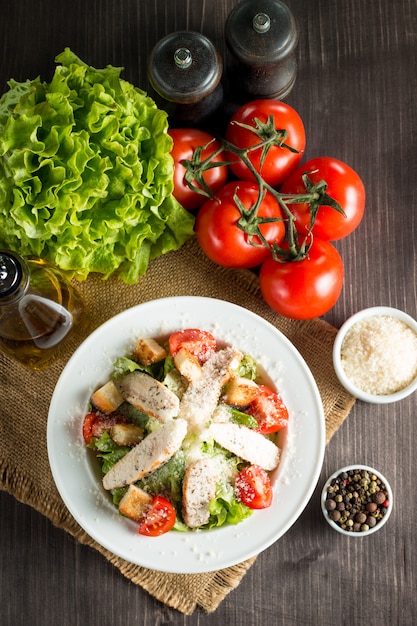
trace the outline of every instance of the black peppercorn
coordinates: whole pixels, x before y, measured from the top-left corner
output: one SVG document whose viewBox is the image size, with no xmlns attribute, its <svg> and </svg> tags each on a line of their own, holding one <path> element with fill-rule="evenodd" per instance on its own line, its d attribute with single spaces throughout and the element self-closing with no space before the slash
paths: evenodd
<svg viewBox="0 0 417 626">
<path fill-rule="evenodd" d="M 326 510 L 331 511 L 335 509 L 336 509 L 336 503 L 334 499 L 330 498 L 328 498 L 325 503 Z"/>
<path fill-rule="evenodd" d="M 380 491 L 379 491 L 375 493 L 374 493 L 372 497 L 373 502 L 377 504 L 383 504 L 386 499 L 386 496 L 384 492 Z"/>
<path fill-rule="evenodd" d="M 355 521 L 361 524 L 362 524 L 366 521 L 367 515 L 362 512 L 358 512 L 355 517 Z"/>
<path fill-rule="evenodd" d="M 340 521 L 341 515 L 340 511 L 336 510 L 333 510 L 329 512 L 329 518 L 336 522 Z"/>
</svg>

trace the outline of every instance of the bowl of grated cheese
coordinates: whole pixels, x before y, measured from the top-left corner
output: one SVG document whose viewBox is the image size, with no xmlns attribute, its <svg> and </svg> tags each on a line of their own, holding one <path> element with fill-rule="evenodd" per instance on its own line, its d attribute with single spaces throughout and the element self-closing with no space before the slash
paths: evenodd
<svg viewBox="0 0 417 626">
<path fill-rule="evenodd" d="M 399 309 L 383 306 L 376 306 L 357 312 L 342 325 L 336 336 L 333 349 L 333 361 L 336 374 L 341 384 L 357 399 L 370 403 L 381 404 L 394 402 L 405 398 L 417 389 L 417 322 L 409 315 Z"/>
</svg>

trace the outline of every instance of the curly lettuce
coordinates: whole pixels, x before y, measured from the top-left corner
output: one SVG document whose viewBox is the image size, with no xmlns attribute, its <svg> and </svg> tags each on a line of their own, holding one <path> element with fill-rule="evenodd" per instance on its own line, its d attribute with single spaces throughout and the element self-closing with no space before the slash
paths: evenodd
<svg viewBox="0 0 417 626">
<path fill-rule="evenodd" d="M 85 279 L 90 272 L 99 272 L 105 279 L 115 272 L 126 283 L 133 283 L 146 272 L 150 260 L 179 247 L 193 234 L 194 217 L 173 198 L 173 161 L 171 155 L 172 141 L 167 132 L 168 126 L 167 117 L 145 93 L 120 77 L 122 68 L 108 66 L 104 69 L 96 69 L 84 63 L 67 47 L 55 60 L 58 64 L 50 83 L 43 82 L 38 78 L 20 83 L 12 79 L 8 84 L 10 88 L 0 99 L 0 246 L 15 249 L 25 255 L 35 255 L 53 262 L 79 280 Z"/>
</svg>

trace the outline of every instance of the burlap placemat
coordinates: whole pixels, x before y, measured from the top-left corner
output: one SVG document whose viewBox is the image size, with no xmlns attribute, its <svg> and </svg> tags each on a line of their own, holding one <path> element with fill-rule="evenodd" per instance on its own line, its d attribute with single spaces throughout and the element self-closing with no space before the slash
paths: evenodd
<svg viewBox="0 0 417 626">
<path fill-rule="evenodd" d="M 354 402 L 353 398 L 342 389 L 335 376 L 332 365 L 331 352 L 336 329 L 320 319 L 302 322 L 279 317 L 264 304 L 259 289 L 257 276 L 247 270 L 230 270 L 213 265 L 201 252 L 195 240 L 191 240 L 178 251 L 170 253 L 152 262 L 147 274 L 132 287 L 115 278 L 104 281 L 99 277 L 91 277 L 79 286 L 89 311 L 89 328 L 74 339 L 69 351 L 48 369 L 40 372 L 32 372 L 0 353 L 0 488 L 14 495 L 18 500 L 31 506 L 49 518 L 53 524 L 64 529 L 81 542 L 98 550 L 129 579 L 143 588 L 160 601 L 186 614 L 190 614 L 199 606 L 207 612 L 214 611 L 227 594 L 236 587 L 256 557 L 236 566 L 215 572 L 196 575 L 178 575 L 151 571 L 126 562 L 103 549 L 84 532 L 70 514 L 63 503 L 54 484 L 47 457 L 46 431 L 49 403 L 57 380 L 70 354 L 89 332 L 111 317 L 129 307 L 158 298 L 179 295 L 196 295 L 223 299 L 250 309 L 273 324 L 290 339 L 306 360 L 317 382 L 324 405 L 328 441 L 346 418 Z"/>
</svg>

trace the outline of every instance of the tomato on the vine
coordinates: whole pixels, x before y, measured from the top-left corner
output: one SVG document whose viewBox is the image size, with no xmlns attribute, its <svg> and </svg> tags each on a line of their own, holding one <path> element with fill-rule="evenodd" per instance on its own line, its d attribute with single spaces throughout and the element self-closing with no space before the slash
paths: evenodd
<svg viewBox="0 0 417 626">
<path fill-rule="evenodd" d="M 216 199 L 210 199 L 201 207 L 197 216 L 195 227 L 196 236 L 201 248 L 212 261 L 222 266 L 238 268 L 247 268 L 259 266 L 270 254 L 269 245 L 274 243 L 279 244 L 285 236 L 285 227 L 282 217 L 281 210 L 277 201 L 269 191 L 264 194 L 258 207 L 254 210 L 260 193 L 258 185 L 247 181 L 235 181 L 226 184 L 217 194 Z M 259 230 L 268 245 L 261 241 Z M 237 204 L 235 195 L 242 206 Z"/>
<path fill-rule="evenodd" d="M 295 319 L 308 319 L 321 316 L 331 309 L 337 301 L 342 290 L 344 274 L 344 266 L 340 254 L 330 242 L 315 237 L 304 259 L 295 261 L 281 262 L 276 260 L 271 256 L 262 266 L 260 270 L 260 287 L 264 299 L 271 308 L 283 316 Z"/>
<path fill-rule="evenodd" d="M 155 495 L 149 509 L 139 527 L 139 534 L 154 537 L 164 534 L 173 528 L 176 520 L 176 514 L 175 509 L 171 503 L 165 498 L 159 495 Z"/>
<path fill-rule="evenodd" d="M 314 235 L 322 239 L 331 240 L 338 240 L 350 234 L 358 226 L 362 219 L 365 206 L 365 190 L 364 185 L 360 177 L 350 166 L 339 160 L 332 157 L 318 157 L 310 160 L 291 173 L 283 183 L 280 189 L 281 193 L 292 195 L 304 194 L 309 191 L 305 186 L 304 175 L 308 177 L 308 184 L 316 185 L 322 181 L 326 183 L 325 194 L 338 203 L 344 214 L 321 201 L 317 211 L 313 228 Z M 311 203 L 292 203 L 287 206 L 295 217 L 297 232 L 302 236 L 310 229 L 310 219 Z"/>
<path fill-rule="evenodd" d="M 207 132 L 193 128 L 176 128 L 167 131 L 173 140 L 173 146 L 171 153 L 174 160 L 174 187 L 173 194 L 175 198 L 185 209 L 190 210 L 196 209 L 206 201 L 207 196 L 190 188 L 185 178 L 187 171 L 182 161 L 192 161 L 196 150 L 199 152 L 197 162 L 204 161 L 222 148 L 220 142 Z M 224 185 L 228 176 L 228 168 L 225 164 L 213 167 L 205 168 L 202 177 L 209 190 L 214 193 Z M 224 154 L 220 152 L 210 160 L 210 163 L 219 163 L 225 160 Z M 201 190 L 202 186 L 194 179 L 191 183 Z"/>
<path fill-rule="evenodd" d="M 281 101 L 265 99 L 259 99 L 242 105 L 234 114 L 227 125 L 225 137 L 227 141 L 240 149 L 247 149 L 248 158 L 257 172 L 261 174 L 265 182 L 273 186 L 280 184 L 299 163 L 303 155 L 306 142 L 305 129 L 300 116 L 292 107 Z M 254 181 L 254 177 L 247 165 L 236 155 L 226 152 L 228 158 L 232 163 L 229 167 L 238 178 Z M 250 149 L 271 136 L 277 137 L 264 155 L 263 148 Z M 243 124 L 251 128 L 244 127 L 239 124 Z"/>
<path fill-rule="evenodd" d="M 171 334 L 168 341 L 170 353 L 174 358 L 181 348 L 184 348 L 198 359 L 201 365 L 205 362 L 215 353 L 217 345 L 215 337 L 209 331 L 193 328 L 189 328 L 176 331 Z"/>
<path fill-rule="evenodd" d="M 272 502 L 272 488 L 269 476 L 263 468 L 257 465 L 252 465 L 245 468 L 237 475 L 235 483 L 235 491 L 237 496 L 241 502 L 250 508 L 255 509 L 263 509 L 269 507 Z"/>
</svg>

